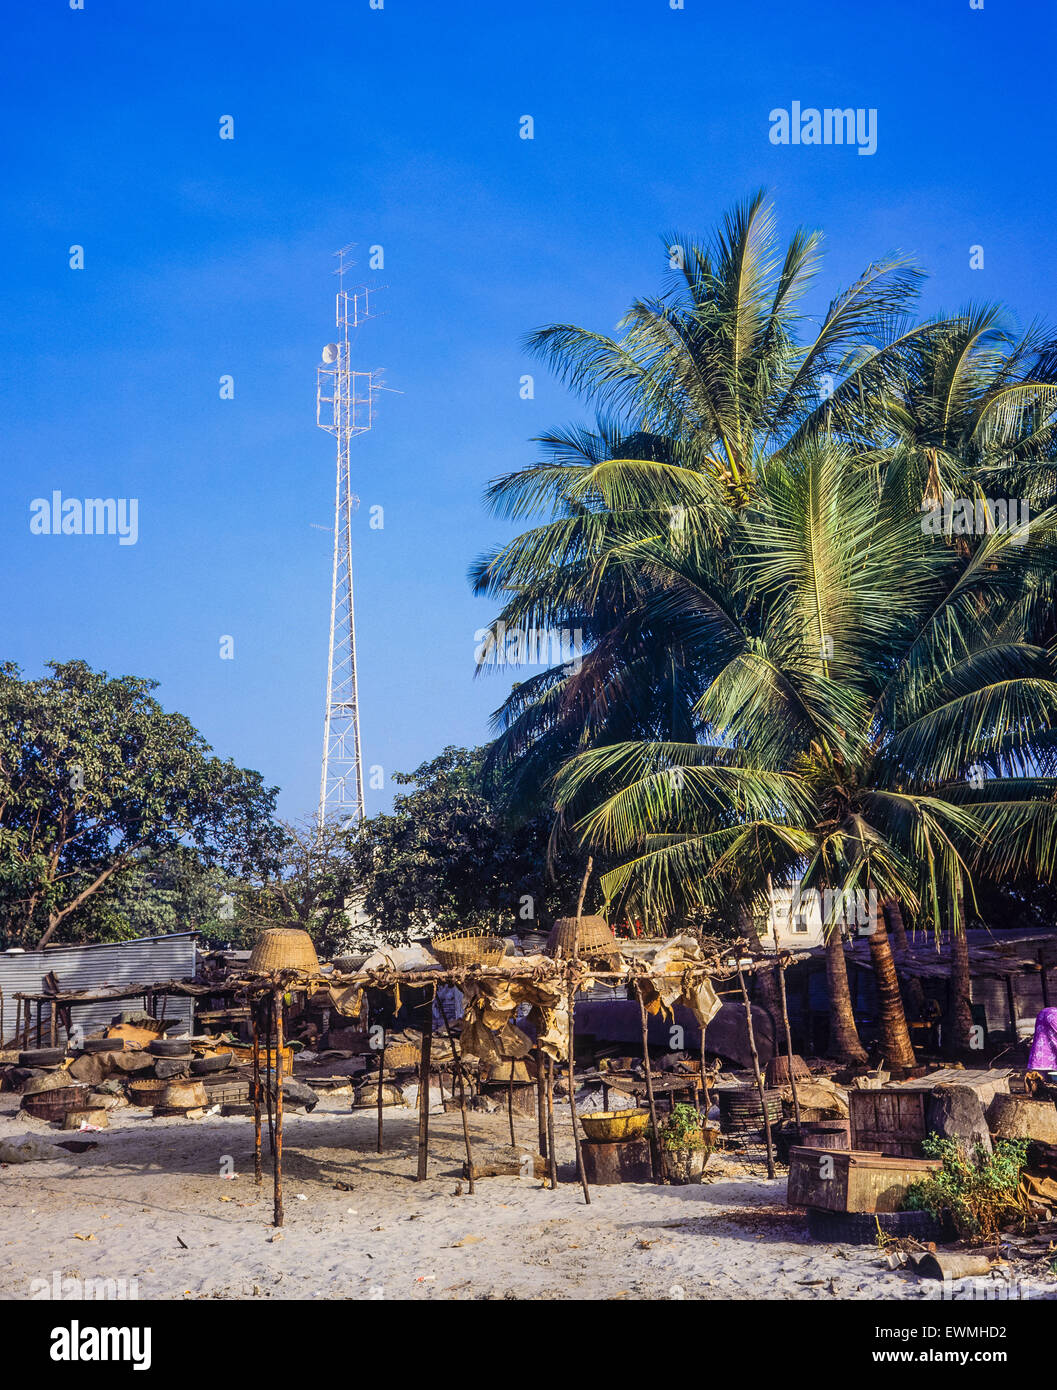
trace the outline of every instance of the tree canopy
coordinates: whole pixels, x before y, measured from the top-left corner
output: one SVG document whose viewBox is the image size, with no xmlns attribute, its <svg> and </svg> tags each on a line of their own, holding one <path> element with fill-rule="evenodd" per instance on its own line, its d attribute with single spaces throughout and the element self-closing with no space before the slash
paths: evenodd
<svg viewBox="0 0 1057 1390">
<path fill-rule="evenodd" d="M 549 812 L 515 820 L 509 811 L 503 789 L 485 771 L 485 751 L 448 747 L 437 757 L 407 774 L 395 774 L 395 782 L 413 789 L 396 796 L 392 813 L 369 818 L 352 844 L 354 873 L 367 915 L 389 937 L 461 928 L 530 929 L 576 905 L 577 861 L 559 857 L 552 877 L 547 858 L 554 818 Z"/>
<path fill-rule="evenodd" d="M 26 681 L 13 663 L 0 666 L 0 936 L 7 945 L 36 946 L 74 937 L 93 920 L 99 927 L 107 906 L 113 911 L 123 889 L 142 881 L 148 863 L 167 857 L 171 866 L 190 853 L 197 865 L 223 873 L 248 875 L 267 871 L 279 849 L 279 833 L 272 819 L 277 789 L 266 787 L 260 774 L 218 758 L 184 715 L 166 712 L 151 694 L 157 682 L 133 677 L 112 678 L 80 661 L 50 664 L 50 676 Z"/>
</svg>

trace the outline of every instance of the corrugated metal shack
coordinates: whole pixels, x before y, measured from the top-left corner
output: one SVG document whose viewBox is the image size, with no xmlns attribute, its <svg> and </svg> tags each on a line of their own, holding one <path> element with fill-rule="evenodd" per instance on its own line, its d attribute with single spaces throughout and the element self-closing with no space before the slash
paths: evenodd
<svg viewBox="0 0 1057 1390">
<path fill-rule="evenodd" d="M 45 988 L 44 979 L 50 972 L 57 977 L 60 990 L 92 990 L 108 987 L 146 985 L 164 981 L 194 979 L 196 971 L 196 931 L 103 944 L 58 947 L 18 954 L 0 953 L 0 988 L 3 1012 L 0 1039 L 10 1039 L 14 1034 L 17 1003 L 14 997 L 17 992 L 39 993 Z M 80 1025 L 87 1035 L 110 1022 L 116 1013 L 137 1007 L 136 999 L 125 1001 L 69 1005 L 72 1025 Z M 172 996 L 164 1000 L 165 1018 L 179 1020 L 189 1032 L 193 1030 L 194 999 Z M 43 1006 L 44 1037 L 50 1027 L 50 1006 Z"/>
</svg>

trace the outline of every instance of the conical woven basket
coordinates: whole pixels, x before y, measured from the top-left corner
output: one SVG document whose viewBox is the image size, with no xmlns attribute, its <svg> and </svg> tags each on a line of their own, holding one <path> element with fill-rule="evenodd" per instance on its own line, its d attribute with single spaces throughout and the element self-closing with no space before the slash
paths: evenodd
<svg viewBox="0 0 1057 1390">
<path fill-rule="evenodd" d="M 304 930 L 288 928 L 265 928 L 252 951 L 248 965 L 248 973 L 267 974 L 282 970 L 295 970 L 314 975 L 319 974 L 319 963 L 315 948 L 308 933 Z"/>
<path fill-rule="evenodd" d="M 507 945 L 503 938 L 484 933 L 462 932 L 435 937 L 428 944 L 428 948 L 447 969 L 454 969 L 472 964 L 497 965 L 502 959 Z"/>
<path fill-rule="evenodd" d="M 548 939 L 547 950 L 551 956 L 569 958 L 574 954 L 574 943 L 578 945 L 578 954 L 583 957 L 613 954 L 619 949 L 615 935 L 601 916 L 583 916 L 578 923 L 576 917 L 564 917 L 556 919 Z M 577 941 L 577 925 L 579 930 Z"/>
<path fill-rule="evenodd" d="M 771 1058 L 766 1067 L 765 1084 L 769 1087 L 779 1087 L 788 1085 L 790 1072 L 789 1057 L 780 1055 Z M 810 1080 L 812 1076 L 810 1069 L 799 1055 L 794 1054 L 792 1058 L 792 1076 L 794 1080 L 806 1079 Z"/>
</svg>

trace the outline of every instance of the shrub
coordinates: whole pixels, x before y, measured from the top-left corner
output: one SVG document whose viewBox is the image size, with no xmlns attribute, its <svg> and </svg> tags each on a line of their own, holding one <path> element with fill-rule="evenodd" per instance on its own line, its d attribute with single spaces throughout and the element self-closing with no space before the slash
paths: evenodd
<svg viewBox="0 0 1057 1390">
<path fill-rule="evenodd" d="M 701 1117 L 696 1107 L 685 1103 L 676 1103 L 665 1123 L 660 1129 L 660 1137 L 662 1148 L 669 1150 L 699 1150 L 705 1147 Z"/>
<path fill-rule="evenodd" d="M 904 1205 L 905 1210 L 926 1210 L 936 1217 L 949 1216 L 961 1238 L 995 1239 L 1001 1226 L 1026 1215 L 1020 1192 L 1020 1175 L 1026 1161 L 1028 1140 L 997 1140 L 990 1155 L 977 1143 L 971 1152 L 957 1141 L 931 1134 L 922 1142 L 925 1157 L 941 1159 L 943 1167 L 939 1173 L 908 1188 Z"/>
</svg>

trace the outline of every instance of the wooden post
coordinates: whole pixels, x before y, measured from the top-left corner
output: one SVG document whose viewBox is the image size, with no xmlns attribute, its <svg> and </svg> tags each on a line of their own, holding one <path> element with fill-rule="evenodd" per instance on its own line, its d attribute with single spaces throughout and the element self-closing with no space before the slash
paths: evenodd
<svg viewBox="0 0 1057 1390">
<path fill-rule="evenodd" d="M 582 910 L 588 882 L 593 868 L 593 856 L 589 855 L 579 893 L 576 912 L 576 928 L 574 942 L 574 956 L 578 954 L 579 936 L 579 923 L 582 916 Z"/>
<path fill-rule="evenodd" d="M 536 1051 L 536 1067 L 537 1073 L 536 1086 L 538 1146 L 541 1157 L 547 1158 L 549 1151 L 548 1145 L 543 1053 L 537 1038 Z"/>
<path fill-rule="evenodd" d="M 756 1045 L 749 997 L 742 968 L 739 963 L 738 970 L 738 977 L 746 1013 L 747 1031 L 755 1078 L 762 1108 L 767 1156 L 768 1176 L 772 1178 L 776 1177 L 775 1170 L 770 1120 L 767 1111 L 764 1080 L 760 1068 L 758 1052 Z"/>
<path fill-rule="evenodd" d="M 577 905 L 573 944 L 572 960 L 567 973 L 568 1043 L 569 1071 L 569 1096 L 576 1164 L 586 1204 L 590 1205 L 590 1194 L 584 1167 L 575 1096 L 575 973 L 578 967 L 580 922 L 587 887 L 593 866 L 593 856 L 589 854 L 579 893 Z"/>
<path fill-rule="evenodd" d="M 574 1025 L 575 991 L 574 974 L 576 967 L 575 955 L 569 970 L 568 983 L 568 1008 L 569 1020 L 568 1039 L 569 1061 L 569 1096 L 577 1170 L 585 1200 L 585 1204 L 589 1205 L 591 1199 L 584 1168 L 575 1097 L 575 1030 Z"/>
<path fill-rule="evenodd" d="M 1010 1018 L 1010 1032 L 1011 1040 L 1015 1045 L 1018 1041 L 1018 1013 L 1013 979 L 1012 975 L 1006 974 L 1006 981 L 1007 999 Z M 951 948 L 953 954 L 953 942 Z"/>
<path fill-rule="evenodd" d="M 458 1085 L 460 1109 L 466 1156 L 469 1196 L 475 1193 L 475 1182 L 473 1174 L 473 1159 L 466 1106 L 465 1083 L 462 1064 L 461 1050 L 456 1051 L 455 1039 L 442 1000 L 438 994 L 437 1001 L 451 1047 L 454 1070 L 454 1082 Z"/>
<path fill-rule="evenodd" d="M 383 1114 L 384 1078 L 385 1064 L 384 1060 L 385 1046 L 385 1030 L 383 1029 L 381 1039 L 381 1047 L 378 1052 L 379 1068 L 377 1096 L 377 1151 L 380 1155 L 383 1151 Z"/>
<path fill-rule="evenodd" d="M 508 1063 L 508 1090 L 507 1094 L 508 1108 L 508 1120 L 511 1146 L 516 1146 L 516 1138 L 513 1115 L 513 1067 L 514 1063 L 513 1059 L 507 1059 Z"/>
<path fill-rule="evenodd" d="M 429 1098 L 433 1025 L 432 1000 L 427 1006 L 427 1014 L 422 1032 L 419 1078 L 419 1115 L 417 1180 L 422 1182 L 427 1176 L 428 1160 Z"/>
<path fill-rule="evenodd" d="M 701 1084 L 704 1110 L 706 1119 L 711 1106 L 707 1082 L 706 1033 L 707 1024 L 703 1023 L 700 1026 L 700 1052 Z"/>
<path fill-rule="evenodd" d="M 283 1226 L 282 1165 L 284 1060 L 283 1056 L 284 1038 L 284 1009 L 283 996 L 280 990 L 275 1001 L 276 1029 L 276 1088 L 275 1133 L 274 1194 L 273 1224 L 277 1227 Z"/>
<path fill-rule="evenodd" d="M 646 1007 L 640 980 L 636 980 L 635 985 L 640 1012 L 644 1065 L 651 1130 L 651 1162 L 655 1182 L 662 1178 L 662 1169 L 660 1157 L 660 1143 L 648 1040 L 648 1024 Z"/>
<path fill-rule="evenodd" d="M 557 1188 L 557 1177 L 553 1095 L 554 1075 L 554 1060 L 548 1054 L 547 1059 L 546 1100 L 548 1139 L 548 1167 L 551 1191 Z"/>
<path fill-rule="evenodd" d="M 788 1078 L 791 1089 L 794 1114 L 794 1122 L 798 1139 L 801 1131 L 801 1118 L 797 1087 L 793 1063 L 793 1051 L 787 1001 L 785 974 L 785 967 L 780 961 L 776 966 L 776 973 L 778 977 L 778 990 L 781 1015 L 785 1036 L 788 1067 Z"/>
<path fill-rule="evenodd" d="M 259 1013 L 258 1002 L 251 999 L 250 1008 L 252 1026 L 253 1066 L 254 1140 L 254 1165 L 255 1185 L 262 1185 L 262 1125 L 261 1094 Z"/>
<path fill-rule="evenodd" d="M 42 1045 L 42 1002 L 38 999 L 35 1006 L 35 1015 L 36 1047 L 39 1049 Z"/>
<path fill-rule="evenodd" d="M 274 1024 L 274 998 L 270 993 L 267 997 L 266 1012 L 266 1046 L 265 1055 L 266 1095 L 270 1148 L 270 1153 L 274 1162 L 275 1148 L 275 1140 L 273 1118 L 273 1090 L 272 1083 Z"/>
</svg>

